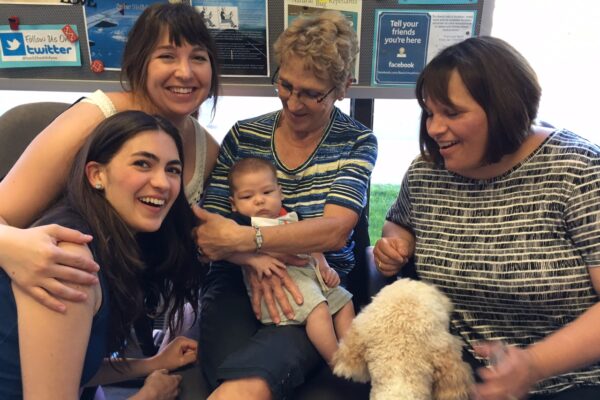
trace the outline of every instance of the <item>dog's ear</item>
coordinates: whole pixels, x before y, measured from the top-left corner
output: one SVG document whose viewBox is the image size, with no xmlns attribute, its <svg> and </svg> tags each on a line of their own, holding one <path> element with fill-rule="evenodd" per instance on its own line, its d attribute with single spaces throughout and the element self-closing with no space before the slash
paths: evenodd
<svg viewBox="0 0 600 400">
<path fill-rule="evenodd" d="M 432 355 L 433 373 L 433 400 L 468 400 L 474 382 L 472 370 L 469 365 L 462 360 L 462 345 L 459 339 L 449 334 L 447 345 Z"/>
<path fill-rule="evenodd" d="M 334 366 L 333 373 L 338 376 L 353 380 L 359 382 L 367 382 L 371 380 L 366 361 L 364 357 L 366 350 L 366 345 L 352 325 L 341 342 L 339 348 L 334 355 L 332 361 Z"/>
</svg>

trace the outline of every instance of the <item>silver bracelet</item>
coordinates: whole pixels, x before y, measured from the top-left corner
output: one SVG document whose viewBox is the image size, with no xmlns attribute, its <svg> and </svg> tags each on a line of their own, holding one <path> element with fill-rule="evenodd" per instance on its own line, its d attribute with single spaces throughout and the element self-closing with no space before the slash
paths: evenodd
<svg viewBox="0 0 600 400">
<path fill-rule="evenodd" d="M 255 232 L 254 240 L 255 242 L 255 247 L 256 245 L 255 251 L 257 252 L 262 248 L 263 242 L 263 236 L 261 231 L 259 227 L 258 226 L 254 226 Z"/>
</svg>

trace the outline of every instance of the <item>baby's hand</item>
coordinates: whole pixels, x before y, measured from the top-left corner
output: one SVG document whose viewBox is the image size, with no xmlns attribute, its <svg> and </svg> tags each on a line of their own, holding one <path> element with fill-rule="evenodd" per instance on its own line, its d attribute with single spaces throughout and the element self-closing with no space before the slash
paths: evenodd
<svg viewBox="0 0 600 400">
<path fill-rule="evenodd" d="M 333 288 L 339 285 L 340 283 L 340 279 L 338 273 L 332 268 L 330 267 L 320 268 L 320 272 L 325 283 L 329 288 Z"/>
<path fill-rule="evenodd" d="M 263 276 L 270 277 L 274 274 L 283 279 L 282 271 L 286 269 L 285 264 L 276 258 L 270 256 L 265 254 L 258 253 L 249 258 L 247 261 L 248 266 L 254 269 L 258 276 L 258 280 L 262 280 Z"/>
</svg>

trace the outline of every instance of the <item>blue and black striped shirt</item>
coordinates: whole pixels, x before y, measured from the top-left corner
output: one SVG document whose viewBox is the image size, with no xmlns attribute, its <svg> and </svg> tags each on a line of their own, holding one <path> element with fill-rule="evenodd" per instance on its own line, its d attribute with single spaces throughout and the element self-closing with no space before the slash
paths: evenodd
<svg viewBox="0 0 600 400">
<path fill-rule="evenodd" d="M 294 169 L 287 168 L 277 156 L 273 139 L 275 129 L 280 115 L 279 111 L 236 123 L 226 136 L 222 144 L 218 159 L 205 195 L 204 206 L 210 211 L 228 215 L 231 210 L 227 177 L 230 167 L 236 161 L 243 158 L 256 157 L 270 160 L 276 167 L 278 180 L 282 187 L 285 206 L 296 211 L 306 219 L 322 216 L 325 204 L 334 204 L 348 208 L 360 214 L 366 203 L 368 182 L 377 157 L 377 141 L 371 130 L 341 112 L 338 108 L 334 108 L 329 125 L 316 149 L 303 164 Z M 353 243 L 349 241 L 343 249 L 325 253 L 330 265 L 342 274 L 346 274 L 354 267 Z"/>
</svg>

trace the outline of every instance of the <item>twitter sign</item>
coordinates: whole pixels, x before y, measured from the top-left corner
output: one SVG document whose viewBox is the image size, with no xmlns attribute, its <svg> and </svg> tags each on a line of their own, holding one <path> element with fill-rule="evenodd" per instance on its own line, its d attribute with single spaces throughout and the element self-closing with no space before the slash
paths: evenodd
<svg viewBox="0 0 600 400">
<path fill-rule="evenodd" d="M 19 32 L 16 33 L 3 33 L 1 41 L 2 49 L 2 54 L 8 56 L 26 56 L 23 34 Z"/>
<path fill-rule="evenodd" d="M 0 68 L 48 67 L 81 66 L 79 42 L 71 43 L 62 30 L 63 25 L 22 25 L 19 31 L 11 31 L 9 26 L 0 26 Z M 72 28 L 76 31 L 76 26 Z"/>
</svg>

